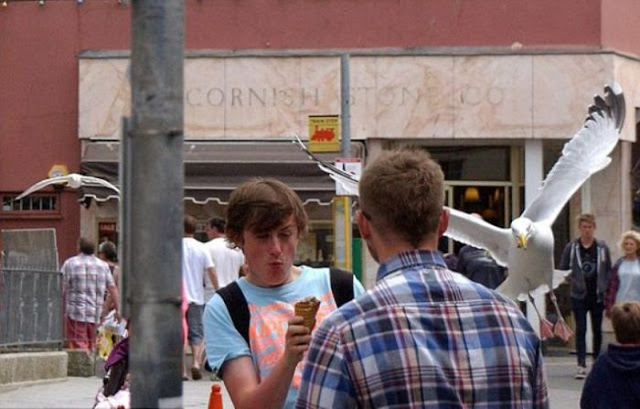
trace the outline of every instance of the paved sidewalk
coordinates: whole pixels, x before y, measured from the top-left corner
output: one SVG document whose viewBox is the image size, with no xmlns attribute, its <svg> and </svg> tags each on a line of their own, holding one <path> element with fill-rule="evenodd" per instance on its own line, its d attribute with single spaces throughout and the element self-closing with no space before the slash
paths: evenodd
<svg viewBox="0 0 640 409">
<path fill-rule="evenodd" d="M 101 380 L 96 377 L 84 378 L 70 377 L 64 380 L 31 385 L 26 385 L 0 388 L 0 409 L 19 408 L 80 408 L 87 409 L 93 406 L 95 395 L 100 385 Z M 573 379 L 575 368 L 575 356 L 563 354 L 559 356 L 550 356 L 545 359 L 547 371 L 547 380 L 550 391 L 551 408 L 564 409 L 578 409 L 583 381 Z M 206 372 L 203 380 L 195 381 L 187 381 L 183 383 L 183 408 L 203 408 L 207 407 L 212 382 L 208 380 Z M 224 408 L 229 409 L 233 407 L 224 387 L 222 387 Z"/>
<path fill-rule="evenodd" d="M 78 408 L 89 409 L 93 407 L 95 396 L 102 381 L 96 377 L 69 377 L 64 380 L 20 386 L 0 388 L 0 408 L 4 409 L 15 408 L 66 408 Z M 183 382 L 183 408 L 207 408 L 210 393 L 213 382 L 206 380 L 206 373 L 202 380 Z M 232 409 L 233 405 L 221 382 L 223 397 L 223 404 L 225 409 Z"/>
<path fill-rule="evenodd" d="M 547 385 L 549 390 L 550 402 L 551 409 L 579 409 L 579 404 L 584 380 L 576 380 L 574 377 L 577 365 L 575 355 L 567 355 L 565 356 L 555 356 L 545 357 L 545 362 L 547 374 Z"/>
</svg>

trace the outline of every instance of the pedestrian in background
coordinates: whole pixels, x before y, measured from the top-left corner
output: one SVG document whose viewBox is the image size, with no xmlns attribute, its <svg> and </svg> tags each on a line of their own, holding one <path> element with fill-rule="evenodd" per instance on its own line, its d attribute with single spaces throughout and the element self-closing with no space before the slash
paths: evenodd
<svg viewBox="0 0 640 409">
<path fill-rule="evenodd" d="M 580 402 L 581 409 L 607 409 L 640 408 L 640 302 L 624 302 L 615 304 L 611 314 L 612 322 L 617 344 L 610 344 L 607 351 L 598 358 L 585 382 Z"/>
<path fill-rule="evenodd" d="M 98 257 L 107 263 L 114 281 L 114 285 L 118 286 L 120 269 L 117 262 L 117 250 L 115 244 L 112 242 L 107 240 L 100 243 L 98 247 Z M 101 321 L 103 321 L 107 314 L 115 308 L 115 301 L 109 292 L 107 292 L 101 315 Z"/>
<path fill-rule="evenodd" d="M 226 224 L 224 219 L 220 217 L 213 217 L 208 223 L 206 229 L 207 234 L 209 241 L 204 245 L 209 251 L 217 273 L 219 288 L 224 287 L 238 278 L 241 270 L 245 262 L 244 252 L 229 242 L 225 235 L 225 228 Z M 213 294 L 213 290 L 208 295 L 206 289 L 205 300 L 208 301 Z"/>
<path fill-rule="evenodd" d="M 296 408 L 525 408 L 545 408 L 549 405 L 542 358 L 541 341 L 516 304 L 506 297 L 447 269 L 444 259 L 437 249 L 438 239 L 447 228 L 449 215 L 444 208 L 444 175 L 438 164 L 423 150 L 416 148 L 411 150 L 386 151 L 366 166 L 359 183 L 359 208 L 355 215 L 359 230 L 373 258 L 380 264 L 375 286 L 365 294 L 346 304 L 322 322 L 313 335 L 306 360 Z"/>
<path fill-rule="evenodd" d="M 184 229 L 182 263 L 182 271 L 184 295 L 188 304 L 186 312 L 186 318 L 188 331 L 187 338 L 192 354 L 191 374 L 193 379 L 197 380 L 202 378 L 201 370 L 204 348 L 204 336 L 202 320 L 205 302 L 204 293 L 206 276 L 210 281 L 215 291 L 219 288 L 215 268 L 208 251 L 202 243 L 194 238 L 197 227 L 196 219 L 190 215 L 184 215 Z M 188 377 L 185 366 L 183 370 L 183 379 L 187 381 Z M 183 361 L 186 366 L 186 352 Z"/>
<path fill-rule="evenodd" d="M 605 309 L 607 317 L 611 318 L 611 311 L 614 304 L 626 301 L 640 301 L 640 260 L 637 253 L 640 252 L 640 233 L 633 231 L 628 231 L 622 234 L 620 245 L 624 255 L 617 260 L 612 268 L 606 295 L 605 300 Z"/>
<path fill-rule="evenodd" d="M 605 242 L 595 238 L 596 222 L 595 215 L 586 213 L 578 216 L 579 237 L 567 244 L 563 252 L 559 266 L 559 270 L 572 270 L 569 276 L 571 303 L 576 325 L 576 333 L 577 367 L 575 379 L 584 379 L 587 373 L 586 366 L 586 317 L 589 312 L 592 330 L 593 357 L 594 361 L 600 353 L 602 341 L 602 318 L 604 307 L 604 299 L 608 284 L 611 267 L 611 259 L 609 249 Z"/>
<path fill-rule="evenodd" d="M 204 317 L 207 354 L 210 366 L 222 379 L 236 409 L 277 409 L 293 407 L 299 389 L 302 367 L 300 362 L 311 338 L 309 328 L 303 324 L 303 317 L 294 315 L 294 303 L 308 297 L 315 297 L 321 302 L 316 317 L 318 324 L 338 307 L 339 294 L 349 294 L 349 299 L 365 291 L 351 273 L 338 270 L 341 285 L 334 287 L 332 278 L 335 270 L 294 265 L 299 241 L 307 231 L 308 217 L 298 195 L 280 181 L 273 179 L 257 179 L 244 183 L 235 189 L 230 197 L 226 215 L 228 239 L 243 249 L 248 265 L 247 274 L 219 291 L 207 304 Z"/>
<path fill-rule="evenodd" d="M 119 303 L 116 286 L 108 264 L 94 255 L 95 245 L 91 240 L 82 237 L 78 240 L 79 254 L 66 260 L 61 268 L 63 285 L 63 296 L 65 308 L 65 335 L 67 348 L 79 348 L 93 351 L 95 347 L 96 327 L 100 319 L 106 293 L 109 292 L 114 302 L 116 322 L 120 320 Z"/>
</svg>

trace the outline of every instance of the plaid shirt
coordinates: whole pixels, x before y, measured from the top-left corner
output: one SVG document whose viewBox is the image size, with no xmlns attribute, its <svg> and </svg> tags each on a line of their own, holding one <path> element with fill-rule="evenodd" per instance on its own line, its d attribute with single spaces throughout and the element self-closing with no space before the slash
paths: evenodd
<svg viewBox="0 0 640 409">
<path fill-rule="evenodd" d="M 109 286 L 114 285 L 114 281 L 107 263 L 92 255 L 79 254 L 66 260 L 61 269 L 63 276 L 66 315 L 70 318 L 76 321 L 95 323 L 99 323 L 99 319 L 100 311 L 104 302 L 106 291 Z"/>
<path fill-rule="evenodd" d="M 439 253 L 423 251 L 403 253 L 380 266 L 377 283 L 374 288 L 328 317 L 315 331 L 308 353 L 296 408 L 546 408 L 549 404 L 539 339 L 515 303 L 503 296 L 446 269 L 444 261 Z"/>
</svg>

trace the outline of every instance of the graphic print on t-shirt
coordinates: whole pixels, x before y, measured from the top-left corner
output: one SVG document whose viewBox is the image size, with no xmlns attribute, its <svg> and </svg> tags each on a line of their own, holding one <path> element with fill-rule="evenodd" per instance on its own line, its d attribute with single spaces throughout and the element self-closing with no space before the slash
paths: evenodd
<svg viewBox="0 0 640 409">
<path fill-rule="evenodd" d="M 251 344 L 251 350 L 256 359 L 261 379 L 271 372 L 276 363 L 282 356 L 284 352 L 288 318 L 294 317 L 294 303 L 289 303 L 277 301 L 270 304 L 261 306 L 249 303 L 250 316 L 249 337 Z M 337 308 L 330 291 L 322 296 L 315 296 L 322 301 L 316 317 L 318 324 L 330 313 Z M 301 381 L 302 367 L 302 362 L 300 362 L 296 369 L 293 380 L 293 386 L 298 389 Z"/>
</svg>

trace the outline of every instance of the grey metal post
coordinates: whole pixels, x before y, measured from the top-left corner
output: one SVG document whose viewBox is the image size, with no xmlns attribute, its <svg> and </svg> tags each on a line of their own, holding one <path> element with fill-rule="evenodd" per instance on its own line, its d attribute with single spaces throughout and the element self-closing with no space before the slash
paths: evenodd
<svg viewBox="0 0 640 409">
<path fill-rule="evenodd" d="M 123 317 L 129 317 L 131 313 L 129 304 L 125 301 L 130 298 L 130 289 L 129 272 L 133 270 L 131 266 L 131 251 L 125 246 L 131 244 L 129 239 L 124 240 L 124 232 L 132 231 L 130 224 L 131 218 L 132 202 L 130 201 L 131 193 L 130 189 L 131 183 L 131 166 L 132 168 L 130 144 L 131 140 L 130 117 L 122 117 L 122 134 L 120 143 L 119 162 L 119 167 L 118 171 L 120 190 L 119 215 L 119 230 L 118 257 L 120 268 L 119 281 L 117 285 L 120 293 L 121 313 Z M 127 204 L 124 203 L 128 200 Z"/>
<path fill-rule="evenodd" d="M 350 143 L 351 139 L 350 130 L 350 54 L 342 54 L 340 59 L 341 77 L 341 157 L 346 158 L 351 158 L 351 148 Z M 347 226 L 352 226 L 351 202 L 350 198 L 347 198 L 344 214 L 343 221 Z M 351 254 L 352 244 L 352 239 L 353 235 L 350 227 L 345 237 L 345 247 L 350 249 L 346 254 Z M 352 269 L 353 267 L 351 260 L 345 260 L 345 265 Z M 341 228 L 341 226 L 336 226 L 336 228 Z"/>
<path fill-rule="evenodd" d="M 341 72 L 341 150 L 341 157 L 346 158 L 351 157 L 350 140 L 351 140 L 350 129 L 350 58 L 349 54 L 342 54 L 340 62 Z"/>
<path fill-rule="evenodd" d="M 130 368 L 132 379 L 132 407 L 150 407 L 176 408 L 182 406 L 181 273 L 183 222 L 183 93 L 184 5 L 182 1 L 148 0 L 133 0 L 132 7 L 131 83 L 132 95 L 132 110 L 129 152 L 131 163 L 128 194 L 123 204 L 131 209 L 124 212 L 130 216 L 124 234 L 130 262 L 126 263 L 132 269 L 128 272 L 130 287 L 128 301 L 131 313 Z"/>
</svg>

